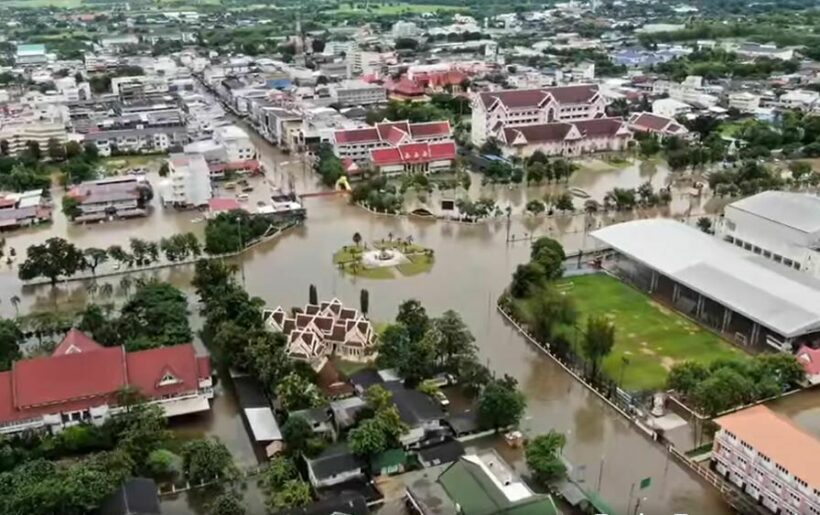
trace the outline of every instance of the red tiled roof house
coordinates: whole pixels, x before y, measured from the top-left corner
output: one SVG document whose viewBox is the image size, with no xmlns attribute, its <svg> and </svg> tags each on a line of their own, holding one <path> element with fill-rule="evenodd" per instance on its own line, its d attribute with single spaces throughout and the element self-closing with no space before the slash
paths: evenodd
<svg viewBox="0 0 820 515">
<path fill-rule="evenodd" d="M 128 353 L 121 347 L 103 347 L 77 329 L 72 328 L 50 356 L 34 358 L 15 362 L 10 371 L 0 372 L 0 434 L 12 434 L 30 430 L 59 431 L 65 427 L 83 422 L 101 424 L 110 416 L 118 412 L 117 393 L 126 388 L 134 388 L 147 398 L 147 402 L 159 404 L 168 417 L 209 410 L 213 395 L 210 362 L 208 357 L 196 355 L 192 343 Z"/>
<path fill-rule="evenodd" d="M 685 138 L 689 138 L 689 131 L 674 119 L 647 112 L 635 113 L 629 118 L 628 123 L 631 130 L 660 135 L 661 137 L 675 136 Z"/>
<path fill-rule="evenodd" d="M 600 93 L 597 85 L 582 84 L 547 88 L 505 90 L 476 93 L 472 99 L 471 140 L 478 147 L 503 127 L 514 125 L 545 124 L 557 122 L 571 123 L 576 121 L 600 118 L 605 115 L 606 101 Z"/>
<path fill-rule="evenodd" d="M 621 118 L 600 118 L 573 122 L 566 122 L 505 126 L 499 129 L 495 136 L 500 143 L 503 153 L 508 156 L 528 157 L 539 150 L 547 155 L 573 157 L 596 152 L 617 151 L 625 150 L 632 139 L 632 133 Z"/>
<path fill-rule="evenodd" d="M 369 164 L 377 171 L 383 173 L 416 172 L 428 172 L 449 169 L 456 156 L 456 148 L 452 138 L 452 131 L 449 121 L 441 121 L 421 123 L 410 123 L 406 121 L 378 123 L 371 127 L 335 131 L 333 138 L 335 152 L 343 161 L 348 160 L 358 164 Z"/>
</svg>

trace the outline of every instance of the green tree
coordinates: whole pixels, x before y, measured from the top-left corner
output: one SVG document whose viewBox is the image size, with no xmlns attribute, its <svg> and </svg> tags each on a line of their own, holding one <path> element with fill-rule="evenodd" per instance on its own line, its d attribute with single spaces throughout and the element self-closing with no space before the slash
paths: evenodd
<svg viewBox="0 0 820 515">
<path fill-rule="evenodd" d="M 291 411 L 305 409 L 318 406 L 322 403 L 323 398 L 316 385 L 297 373 L 292 372 L 283 377 L 275 389 L 276 395 L 286 410 Z"/>
<path fill-rule="evenodd" d="M 167 479 L 172 477 L 176 471 L 175 464 L 179 459 L 174 453 L 166 449 L 154 449 L 148 456 L 145 463 L 145 468 L 149 476 L 156 479 Z"/>
<path fill-rule="evenodd" d="M 47 154 L 50 159 L 54 161 L 63 161 L 66 157 L 66 150 L 64 145 L 55 138 L 49 138 L 47 142 Z"/>
<path fill-rule="evenodd" d="M 246 511 L 241 496 L 231 489 L 229 489 L 217 496 L 210 504 L 208 508 L 208 515 L 245 515 Z"/>
<path fill-rule="evenodd" d="M 303 453 L 307 446 L 308 442 L 313 435 L 313 431 L 309 422 L 304 418 L 300 416 L 290 416 L 282 427 L 282 435 L 288 451 L 297 455 Z"/>
<path fill-rule="evenodd" d="M 267 505 L 269 513 L 276 513 L 284 509 L 300 507 L 306 506 L 312 502 L 311 488 L 309 484 L 301 480 L 293 479 L 284 483 L 281 488 L 271 494 L 267 500 Z"/>
<path fill-rule="evenodd" d="M 353 235 L 352 240 L 354 244 L 356 247 L 360 246 L 360 245 L 362 241 L 362 237 L 360 233 L 356 231 Z"/>
<path fill-rule="evenodd" d="M 496 430 L 517 424 L 523 415 L 526 405 L 526 401 L 523 394 L 519 391 L 514 381 L 493 379 L 484 389 L 479 397 L 478 406 L 479 423 L 483 428 Z"/>
<path fill-rule="evenodd" d="M 360 309 L 363 315 L 367 317 L 369 310 L 369 291 L 366 289 L 362 289 L 360 292 Z"/>
<path fill-rule="evenodd" d="M 65 146 L 65 158 L 70 159 L 81 155 L 83 151 L 82 146 L 78 142 L 74 141 L 68 141 Z"/>
<path fill-rule="evenodd" d="M 537 436 L 526 444 L 525 453 L 527 466 L 536 481 L 544 487 L 550 487 L 565 477 L 566 473 L 566 467 L 561 458 L 561 453 L 566 441 L 565 435 L 551 431 L 546 434 Z"/>
<path fill-rule="evenodd" d="M 568 211 L 573 211 L 574 209 L 573 201 L 572 196 L 568 193 L 564 191 L 557 199 L 555 205 L 556 209 L 563 212 Z"/>
<path fill-rule="evenodd" d="M 299 478 L 299 474 L 293 462 L 288 458 L 279 456 L 272 459 L 262 471 L 258 479 L 259 485 L 263 490 L 269 494 L 281 488 L 287 481 Z"/>
<path fill-rule="evenodd" d="M 754 365 L 756 376 L 760 378 L 771 378 L 783 389 L 791 389 L 796 387 L 805 381 L 805 371 L 795 357 L 788 353 L 764 353 L 754 357 Z"/>
<path fill-rule="evenodd" d="M 740 405 L 751 400 L 754 389 L 754 383 L 734 370 L 727 368 L 721 368 L 712 374 L 695 388 L 693 395 L 695 403 L 706 415 L 712 417 L 727 409 Z"/>
<path fill-rule="evenodd" d="M 146 338 L 157 346 L 169 346 L 192 341 L 193 336 L 188 319 L 187 300 L 185 294 L 168 283 L 150 282 L 138 289 L 122 308 L 117 326 L 121 337 L 126 342 L 140 338 Z"/>
<path fill-rule="evenodd" d="M 562 245 L 552 238 L 546 237 L 542 237 L 533 242 L 531 249 L 531 261 L 538 263 L 544 270 L 545 277 L 549 282 L 560 278 L 563 274 L 563 266 L 566 256 Z"/>
<path fill-rule="evenodd" d="M 396 322 L 403 324 L 407 331 L 409 338 L 413 341 L 419 341 L 425 334 L 430 324 L 430 320 L 423 305 L 417 299 L 411 299 L 403 302 L 399 307 Z"/>
<path fill-rule="evenodd" d="M 387 436 L 381 422 L 375 418 L 371 418 L 362 422 L 348 433 L 348 441 L 351 451 L 358 456 L 367 457 L 371 457 L 387 449 L 388 445 Z"/>
<path fill-rule="evenodd" d="M 80 203 L 76 198 L 69 195 L 65 195 L 62 199 L 62 211 L 70 220 L 74 220 L 74 219 L 82 214 L 81 208 L 79 207 Z"/>
<path fill-rule="evenodd" d="M 526 210 L 534 215 L 538 215 L 544 212 L 546 208 L 543 202 L 537 199 L 534 199 L 529 201 L 526 205 Z"/>
<path fill-rule="evenodd" d="M 615 327 L 606 317 L 596 317 L 590 316 L 587 321 L 587 325 L 581 343 L 581 350 L 584 356 L 588 359 L 592 366 L 591 375 L 594 379 L 598 378 L 603 360 L 611 351 L 615 341 Z"/>
<path fill-rule="evenodd" d="M 30 246 L 27 250 L 27 259 L 20 265 L 18 275 L 21 280 L 29 280 L 40 276 L 48 278 L 54 286 L 60 276 L 70 276 L 83 269 L 85 264 L 82 252 L 74 245 L 59 237 L 51 237 L 43 244 Z"/>
<path fill-rule="evenodd" d="M 708 234 L 711 233 L 713 224 L 710 218 L 704 216 L 697 219 L 697 227 L 703 232 Z"/>
<path fill-rule="evenodd" d="M 667 378 L 667 388 L 674 390 L 683 395 L 690 395 L 701 381 L 707 378 L 709 374 L 709 370 L 701 364 L 693 361 L 686 361 L 676 364 L 672 367 Z"/>
<path fill-rule="evenodd" d="M 223 443 L 215 439 L 198 439 L 186 442 L 182 449 L 183 471 L 187 479 L 193 483 L 200 483 L 212 480 L 220 476 L 229 477 L 235 467 L 230 453 Z"/>
<path fill-rule="evenodd" d="M 439 317 L 432 320 L 431 326 L 424 338 L 431 338 L 436 360 L 439 367 L 451 373 L 457 373 L 459 365 L 464 357 L 472 358 L 476 356 L 477 350 L 474 337 L 458 313 L 452 310 L 447 310 Z"/>
<path fill-rule="evenodd" d="M 13 362 L 21 358 L 20 344 L 24 341 L 23 335 L 16 321 L 9 319 L 0 319 L 0 371 L 10 370 Z"/>
<path fill-rule="evenodd" d="M 106 250 L 94 247 L 90 247 L 83 250 L 83 254 L 85 259 L 86 267 L 91 270 L 92 274 L 96 276 L 96 270 L 99 265 L 105 263 L 108 259 L 108 254 Z"/>
</svg>

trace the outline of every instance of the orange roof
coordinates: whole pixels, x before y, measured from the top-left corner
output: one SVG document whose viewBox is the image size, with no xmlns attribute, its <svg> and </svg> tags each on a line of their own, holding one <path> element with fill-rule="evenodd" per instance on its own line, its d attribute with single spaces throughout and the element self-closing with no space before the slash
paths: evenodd
<svg viewBox="0 0 820 515">
<path fill-rule="evenodd" d="M 808 483 L 809 487 L 815 489 L 820 488 L 820 440 L 799 428 L 789 420 L 777 414 L 763 405 L 753 407 L 718 418 L 715 421 L 721 428 L 730 432 L 773 461 L 788 470 L 790 474 Z"/>
</svg>

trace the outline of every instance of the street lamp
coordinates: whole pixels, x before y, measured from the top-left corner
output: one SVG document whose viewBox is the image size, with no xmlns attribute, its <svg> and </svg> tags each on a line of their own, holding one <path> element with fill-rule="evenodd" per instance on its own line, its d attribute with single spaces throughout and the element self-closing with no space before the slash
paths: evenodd
<svg viewBox="0 0 820 515">
<path fill-rule="evenodd" d="M 637 515 L 639 511 L 640 506 L 642 501 L 646 501 L 648 499 L 645 497 L 641 498 L 639 495 L 633 513 L 633 515 Z"/>
<path fill-rule="evenodd" d="M 244 244 L 242 232 L 241 228 L 242 220 L 241 216 L 237 216 L 236 218 L 238 235 L 239 239 L 240 245 L 238 252 L 238 256 L 240 261 L 240 267 L 243 286 L 245 286 L 245 280 L 244 261 L 242 256 L 244 248 Z"/>
<path fill-rule="evenodd" d="M 623 378 L 626 366 L 629 364 L 629 360 L 626 356 L 622 356 L 621 370 L 620 371 L 618 387 L 622 389 L 623 382 Z"/>
</svg>

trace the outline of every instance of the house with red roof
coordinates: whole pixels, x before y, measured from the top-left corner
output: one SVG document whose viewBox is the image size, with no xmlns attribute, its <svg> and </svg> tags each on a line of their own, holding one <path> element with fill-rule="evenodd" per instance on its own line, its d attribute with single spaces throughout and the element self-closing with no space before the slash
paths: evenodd
<svg viewBox="0 0 820 515">
<path fill-rule="evenodd" d="M 360 164 L 367 164 L 370 160 L 370 151 L 375 149 L 390 148 L 407 143 L 448 141 L 452 139 L 452 129 L 448 120 L 420 123 L 412 123 L 406 121 L 384 121 L 371 126 L 352 129 L 345 129 L 334 131 L 332 138 L 335 152 L 340 159 L 348 158 Z"/>
<path fill-rule="evenodd" d="M 133 388 L 146 398 L 146 402 L 159 405 L 169 417 L 209 410 L 213 393 L 210 361 L 207 356 L 197 356 L 192 343 L 127 353 L 123 347 L 103 347 L 79 329 L 71 329 L 50 356 L 28 359 L 15 362 L 10 371 L 0 372 L 0 434 L 12 434 L 32 430 L 59 431 L 66 427 L 82 423 L 100 424 L 123 409 L 117 405 L 118 393 L 127 388 Z"/>
<path fill-rule="evenodd" d="M 652 113 L 644 112 L 632 114 L 628 121 L 629 128 L 634 131 L 655 134 L 664 137 L 668 137 L 675 136 L 687 139 L 690 135 L 689 130 L 674 119 Z"/>
<path fill-rule="evenodd" d="M 590 153 L 625 150 L 633 138 L 633 134 L 621 118 L 599 118 L 580 121 L 505 126 L 500 128 L 495 135 L 505 156 L 530 157 L 536 150 L 550 156 L 574 157 Z"/>
<path fill-rule="evenodd" d="M 430 98 L 425 91 L 425 87 L 417 82 L 406 77 L 407 76 L 403 76 L 397 80 L 389 79 L 384 82 L 384 87 L 387 91 L 388 95 L 388 99 L 401 102 L 428 102 Z"/>
<path fill-rule="evenodd" d="M 473 144 L 479 146 L 505 126 L 512 125 L 543 124 L 558 122 L 568 123 L 604 117 L 607 102 L 601 94 L 597 85 L 579 84 L 546 88 L 489 91 L 477 93 L 472 97 L 471 137 Z"/>
</svg>

